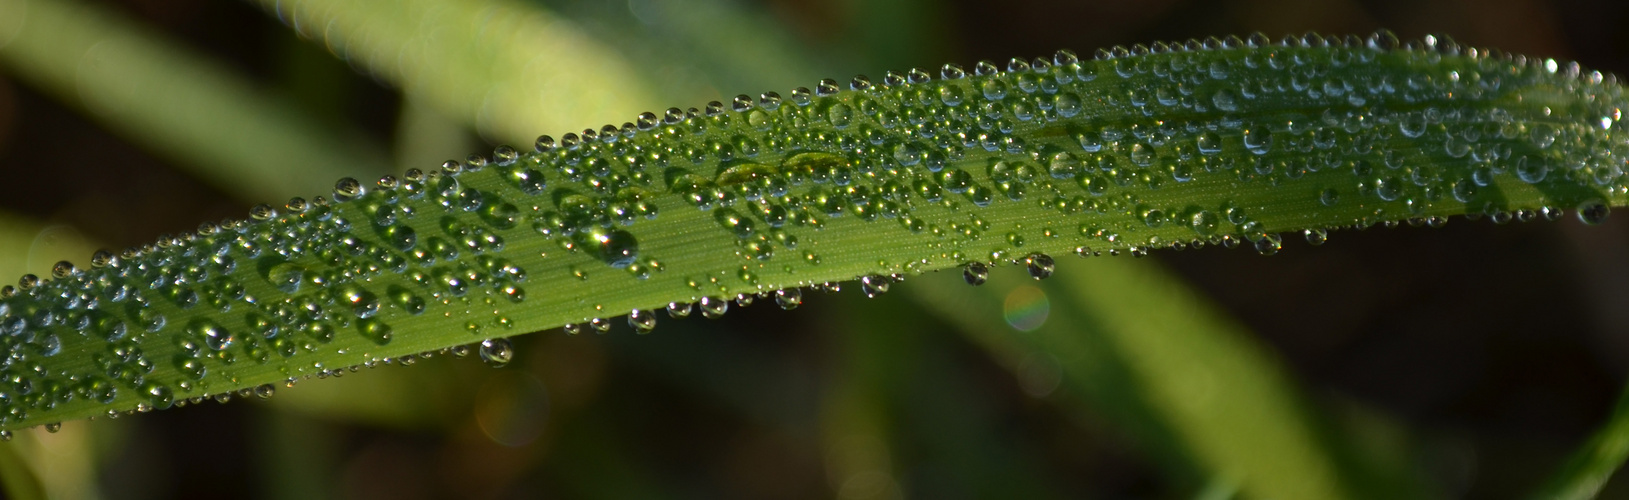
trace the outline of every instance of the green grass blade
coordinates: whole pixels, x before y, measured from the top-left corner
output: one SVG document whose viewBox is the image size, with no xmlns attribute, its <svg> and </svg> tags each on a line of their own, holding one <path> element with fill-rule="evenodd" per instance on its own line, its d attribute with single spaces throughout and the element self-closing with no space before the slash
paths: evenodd
<svg viewBox="0 0 1629 500">
<path fill-rule="evenodd" d="M 621 58 L 554 15 L 512 1 L 440 0 L 410 0 L 393 3 L 388 10 L 366 1 L 259 0 L 260 4 L 306 37 L 321 41 L 336 53 L 371 69 L 375 74 L 436 107 L 447 116 L 467 119 L 484 135 L 514 142 L 528 141 L 538 131 L 584 126 L 583 121 L 620 120 L 656 105 L 653 92 Z"/>
<path fill-rule="evenodd" d="M 6 497 L 22 500 L 42 500 L 47 498 L 44 487 L 37 476 L 18 450 L 19 444 L 8 444 L 0 445 L 0 491 L 4 491 Z"/>
<path fill-rule="evenodd" d="M 1612 414 L 1607 421 L 1532 498 L 1548 500 L 1577 500 L 1594 498 L 1615 472 L 1622 467 L 1629 454 L 1629 388 L 1619 398 Z"/>
<path fill-rule="evenodd" d="M 1438 41 L 1429 49 L 1384 50 L 1389 40 L 1376 36 L 1374 49 L 1340 39 L 1310 39 L 1282 45 L 1234 40 L 1143 48 L 1094 60 L 1014 61 L 1006 72 L 982 63 L 971 76 L 947 66 L 939 80 L 919 71 L 794 92 L 636 118 L 625 125 L 539 141 L 537 154 L 501 148 L 491 160 L 366 184 L 344 179 L 327 200 L 257 207 L 246 221 L 229 221 L 82 267 L 60 266 L 47 284 L 26 278 L 0 302 L 0 342 L 10 354 L 1 372 L 0 426 L 7 429 L 116 411 L 168 407 L 178 398 L 200 398 L 460 344 L 566 325 L 608 326 L 609 319 L 634 311 L 641 326 L 667 303 L 704 301 L 715 313 L 731 297 L 870 276 L 864 287 L 883 287 L 889 274 L 913 274 L 976 262 L 1026 262 L 1040 275 L 1050 271 L 1050 253 L 1252 242 L 1265 254 L 1277 251 L 1277 233 L 1470 213 L 1508 214 L 1580 206 L 1589 222 L 1623 201 L 1621 85 L 1566 65 L 1496 56 Z"/>
<path fill-rule="evenodd" d="M 1344 476 L 1338 452 L 1326 441 L 1288 376 L 1261 346 L 1254 344 L 1238 326 L 1149 261 L 1093 259 L 1060 266 L 1058 276 L 1038 284 L 1016 273 L 994 273 L 987 285 L 977 288 L 957 284 L 953 276 L 931 276 L 909 288 L 911 296 L 943 315 L 1024 377 L 1035 371 L 1036 359 L 1052 360 L 1061 372 L 1065 393 L 1081 398 L 1093 413 L 1104 415 L 1131 431 L 1150 450 L 1171 450 L 1163 456 L 1188 459 L 1163 464 L 1177 482 L 1233 484 L 1250 498 L 1365 498 L 1356 478 Z M 1033 325 L 1038 310 L 1043 324 Z M 1016 330 L 1008 322 L 1034 331 Z"/>
<path fill-rule="evenodd" d="M 0 0 L 0 62 L 10 73 L 65 102 L 85 110 L 88 115 L 121 134 L 174 159 L 210 184 L 245 199 L 279 199 L 325 187 L 335 174 L 378 176 L 389 171 L 389 160 L 368 146 L 359 134 L 335 132 L 295 112 L 290 104 L 261 91 L 224 68 L 109 11 L 72 0 Z"/>
</svg>

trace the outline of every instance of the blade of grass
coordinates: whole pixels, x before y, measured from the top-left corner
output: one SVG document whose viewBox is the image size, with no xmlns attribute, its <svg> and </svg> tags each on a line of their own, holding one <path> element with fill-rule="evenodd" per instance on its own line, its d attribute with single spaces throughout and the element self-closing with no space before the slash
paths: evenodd
<svg viewBox="0 0 1629 500">
<path fill-rule="evenodd" d="M 334 130 L 300 115 L 283 100 L 259 90 L 230 71 L 114 13 L 76 0 L 0 0 L 0 18 L 10 18 L 15 35 L 0 45 L 0 64 L 30 85 L 82 109 L 109 128 L 170 158 L 218 188 L 247 200 L 276 200 L 325 188 L 335 175 L 376 176 L 389 171 L 385 158 L 356 133 Z"/>
<path fill-rule="evenodd" d="M 1532 495 L 1532 499 L 1555 500 L 1577 500 L 1594 498 L 1617 470 L 1621 468 L 1629 454 L 1629 387 L 1619 397 L 1611 415 L 1603 426 L 1593 434 L 1551 478 L 1544 486 Z"/>
<path fill-rule="evenodd" d="M 4 491 L 6 498 L 21 500 L 43 500 L 47 498 L 44 487 L 34 471 L 20 453 L 21 443 L 0 443 L 0 490 Z"/>
<path fill-rule="evenodd" d="M 654 108 L 659 102 L 634 70 L 620 57 L 557 16 L 515 1 L 406 0 L 393 3 L 390 9 L 378 9 L 375 2 L 360 0 L 317 1 L 299 0 L 258 0 L 259 4 L 306 37 L 324 42 L 334 53 L 366 67 L 410 95 L 432 104 L 443 114 L 467 121 L 484 135 L 506 142 L 529 144 L 540 131 L 567 130 L 589 123 L 618 123 L 643 110 Z"/>
<path fill-rule="evenodd" d="M 1059 267 L 1053 278 L 1038 285 L 1048 300 L 1050 315 L 1036 331 L 1020 332 L 1003 321 L 1004 314 L 1016 319 L 1025 303 L 1034 308 L 1034 299 L 1012 298 L 1011 292 L 1030 285 L 1016 273 L 993 273 L 985 286 L 976 288 L 956 284 L 957 276 L 933 275 L 906 289 L 913 297 L 963 326 L 963 332 L 993 351 L 1013 368 L 1030 352 L 1047 352 L 1059 358 L 1067 386 L 1086 398 L 1081 403 L 1129 428 L 1154 449 L 1175 449 L 1167 455 L 1187 458 L 1198 471 L 1181 462 L 1165 464 L 1177 480 L 1194 484 L 1236 482 L 1244 495 L 1257 498 L 1360 498 L 1374 495 L 1367 477 L 1350 475 L 1339 450 L 1322 436 L 1319 423 L 1273 357 L 1247 337 L 1239 327 L 1184 286 L 1148 262 L 1116 259 L 1092 259 Z M 1391 498 L 1414 496 L 1393 486 L 1381 485 Z"/>
<path fill-rule="evenodd" d="M 820 61 L 793 38 L 792 30 L 755 6 L 727 0 L 633 0 L 626 2 L 607 2 L 596 0 L 555 0 L 537 2 L 576 22 L 583 30 L 630 60 L 641 77 L 652 84 L 666 102 L 705 102 L 740 93 L 790 87 L 829 75 L 836 69 L 831 63 L 851 54 L 833 50 L 820 55 Z"/>
<path fill-rule="evenodd" d="M 0 212 L 0 272 L 0 276 L 19 276 L 26 273 L 47 274 L 57 261 L 81 258 L 96 250 L 96 244 L 69 226 L 46 223 L 10 213 Z"/>
<path fill-rule="evenodd" d="M 817 299 L 836 302 L 839 307 L 827 318 L 831 325 L 823 330 L 835 333 L 840 370 L 839 383 L 827 396 L 837 399 L 834 413 L 849 412 L 873 415 L 900 457 L 897 472 L 906 497 L 937 498 L 951 496 L 1040 499 L 1062 497 L 1036 458 L 1039 450 L 1026 448 L 1030 443 L 1008 439 L 1010 422 L 992 409 L 985 381 L 968 374 L 952 349 L 962 341 L 923 317 L 933 313 L 916 309 L 907 297 L 885 295 L 867 300 L 855 292 Z"/>
<path fill-rule="evenodd" d="M 1155 53 L 1081 61 L 1059 52 L 1060 67 L 1016 60 L 1010 73 L 982 63 L 972 77 L 951 66 L 940 81 L 922 72 L 888 75 L 882 85 L 856 79 L 851 90 L 779 99 L 710 105 L 708 113 L 646 115 L 614 132 L 541 141 L 536 154 L 504 150 L 497 161 L 367 184 L 347 179 L 332 192 L 341 200 L 258 207 L 251 221 L 231 221 L 82 268 L 63 267 L 49 284 L 30 281 L 6 301 L 17 335 L 12 352 L 48 361 L 50 377 L 79 377 L 86 382 L 10 406 L 10 425 L 24 426 L 127 408 L 167 407 L 178 397 L 201 397 L 470 342 L 568 324 L 608 325 L 608 318 L 637 309 L 641 317 L 670 302 L 725 298 L 865 276 L 921 273 L 976 261 L 1046 263 L 1054 255 L 1105 247 L 1142 252 L 1151 247 L 1252 242 L 1264 253 L 1276 252 L 1276 233 L 1469 213 L 1561 215 L 1556 207 L 1581 206 L 1585 221 L 1596 221 L 1624 197 L 1622 173 L 1606 163 L 1614 152 L 1588 145 L 1621 139 L 1608 113 L 1623 100 L 1621 84 L 1515 58 L 1492 58 L 1444 44 L 1400 50 L 1310 38 L 1294 43 L 1195 41 Z M 1232 89 L 1302 82 L 1279 72 L 1282 57 L 1331 79 L 1316 95 L 1259 95 L 1242 103 Z M 156 368 L 151 377 L 119 370 L 120 382 L 103 379 L 89 352 L 140 342 L 144 355 L 130 363 Z M 116 334 L 92 335 L 54 322 L 56 313 L 75 320 L 98 316 Z M 77 288 L 103 293 L 121 306 L 88 313 L 65 311 L 95 298 Z M 1477 137 L 1490 156 L 1460 158 L 1465 132 Z M 1218 109 L 1176 97 L 1185 91 L 1226 97 Z M 1367 83 L 1346 96 L 1335 81 Z M 1469 89 L 1484 72 L 1500 83 Z M 1416 82 L 1403 91 L 1383 84 L 1392 80 Z M 1356 100 L 1405 108 L 1353 107 Z M 146 332 L 119 339 L 129 324 Z M 1433 105 L 1468 110 L 1445 115 Z"/>
</svg>

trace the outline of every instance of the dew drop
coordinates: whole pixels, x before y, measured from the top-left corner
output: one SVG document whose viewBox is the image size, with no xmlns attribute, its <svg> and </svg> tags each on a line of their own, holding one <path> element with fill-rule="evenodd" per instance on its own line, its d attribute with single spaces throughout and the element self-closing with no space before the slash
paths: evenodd
<svg viewBox="0 0 1629 500">
<path fill-rule="evenodd" d="M 1209 156 L 1217 154 L 1221 152 L 1223 147 L 1223 143 L 1221 138 L 1217 133 L 1208 131 L 1200 134 L 1196 139 L 1198 150 L 1201 154 Z"/>
<path fill-rule="evenodd" d="M 1579 204 L 1577 208 L 1577 215 L 1580 221 L 1588 225 L 1598 225 L 1604 223 L 1610 214 L 1610 207 L 1604 202 L 1598 199 L 1592 199 Z"/>
<path fill-rule="evenodd" d="M 1530 184 L 1536 184 L 1543 181 L 1549 172 L 1545 161 L 1541 159 L 1524 156 L 1516 160 L 1515 169 L 1519 179 Z"/>
<path fill-rule="evenodd" d="M 1333 188 L 1325 188 L 1320 192 L 1319 203 L 1325 206 L 1333 206 L 1337 204 L 1339 200 L 1339 192 Z"/>
<path fill-rule="evenodd" d="M 890 286 L 890 280 L 886 277 L 874 275 L 865 276 L 860 279 L 863 293 L 867 298 L 874 298 L 888 291 Z"/>
<path fill-rule="evenodd" d="M 1246 148 L 1251 152 L 1257 155 L 1264 155 L 1271 151 L 1273 144 L 1272 132 L 1267 128 L 1263 126 L 1253 126 L 1246 128 L 1243 132 L 1243 142 Z"/>
<path fill-rule="evenodd" d="M 233 334 L 215 322 L 205 319 L 200 319 L 191 323 L 188 328 L 189 333 L 202 339 L 207 347 L 215 351 L 222 351 L 232 346 L 236 340 Z"/>
<path fill-rule="evenodd" d="M 802 304 L 802 293 L 800 288 L 788 288 L 775 291 L 775 297 L 776 303 L 784 310 L 794 310 Z"/>
<path fill-rule="evenodd" d="M 702 297 L 698 303 L 703 316 L 708 319 L 716 319 L 721 317 L 728 311 L 728 300 L 714 297 Z"/>
<path fill-rule="evenodd" d="M 989 269 L 986 264 L 979 262 L 968 262 L 964 268 L 963 277 L 965 281 L 970 285 L 976 286 L 984 284 L 988 280 Z"/>
<path fill-rule="evenodd" d="M 1321 245 L 1326 242 L 1328 238 L 1327 231 L 1323 229 L 1308 229 L 1303 231 L 1303 234 L 1308 244 L 1315 246 Z"/>
<path fill-rule="evenodd" d="M 611 230 L 607 231 L 595 231 L 591 237 L 598 246 L 598 251 L 601 259 L 614 268 L 625 268 L 633 264 L 637 260 L 639 248 L 637 239 L 631 233 L 621 230 Z"/>
<path fill-rule="evenodd" d="M 628 324 L 637 334 L 646 334 L 651 332 L 656 326 L 656 318 L 653 312 L 646 310 L 634 309 L 629 314 L 627 318 Z"/>
<path fill-rule="evenodd" d="M 1238 108 L 1236 95 L 1231 91 L 1224 89 L 1215 93 L 1211 101 L 1217 109 L 1222 111 L 1229 112 L 1237 111 Z"/>
<path fill-rule="evenodd" d="M 1220 223 L 1219 218 L 1215 213 L 1208 210 L 1199 210 L 1189 216 L 1188 226 L 1196 233 L 1203 236 L 1208 236 L 1215 233 L 1219 227 Z"/>
<path fill-rule="evenodd" d="M 167 386 L 159 384 L 155 382 L 148 382 L 140 387 L 140 390 L 154 409 L 166 409 L 172 406 L 174 402 L 173 391 Z"/>
<path fill-rule="evenodd" d="M 1133 163 L 1139 166 L 1149 166 L 1156 157 L 1156 150 L 1149 144 L 1139 142 L 1132 145 L 1129 156 Z"/>
<path fill-rule="evenodd" d="M 1424 115 L 1420 113 L 1411 113 L 1399 121 L 1399 131 L 1405 136 L 1409 138 L 1417 138 L 1424 134 L 1426 130 L 1427 123 Z"/>
<path fill-rule="evenodd" d="M 1276 234 L 1265 234 L 1255 241 L 1254 245 L 1256 249 L 1261 255 L 1268 256 L 1276 255 L 1282 248 L 1282 242 L 1281 237 Z"/>
<path fill-rule="evenodd" d="M 340 300 L 350 307 L 357 318 L 370 318 L 377 314 L 379 309 L 379 301 L 373 293 L 360 286 L 352 284 L 344 286 L 340 293 Z"/>
<path fill-rule="evenodd" d="M 845 103 L 837 102 L 830 106 L 827 110 L 827 118 L 833 127 L 841 130 L 849 126 L 853 119 L 854 112 L 852 107 Z"/>
<path fill-rule="evenodd" d="M 255 396 L 261 399 L 268 399 L 275 394 L 275 386 L 269 383 L 257 386 L 252 390 Z"/>
<path fill-rule="evenodd" d="M 479 353 L 480 358 L 489 366 L 495 368 L 499 368 L 505 366 L 513 359 L 514 351 L 512 344 L 507 338 L 498 338 L 496 339 L 488 339 L 481 342 Z"/>
<path fill-rule="evenodd" d="M 1038 253 L 1027 256 L 1025 262 L 1030 275 L 1037 280 L 1041 280 L 1049 277 L 1053 274 L 1055 267 L 1053 258 L 1045 254 Z"/>
<path fill-rule="evenodd" d="M 668 315 L 673 318 L 684 318 L 690 315 L 693 307 L 692 304 L 684 302 L 670 302 L 666 307 Z"/>
<path fill-rule="evenodd" d="M 269 270 L 267 274 L 268 279 L 274 287 L 288 293 L 293 293 L 297 292 L 304 277 L 305 270 L 303 267 L 290 263 L 285 262 L 272 266 Z"/>
<path fill-rule="evenodd" d="M 360 332 L 365 337 L 379 345 L 385 345 L 390 343 L 393 338 L 393 330 L 388 324 L 377 318 L 365 318 L 357 321 L 357 326 Z"/>
<path fill-rule="evenodd" d="M 365 192 L 365 188 L 359 180 L 349 177 L 345 177 L 336 182 L 333 192 L 333 195 L 336 201 L 348 201 L 362 196 Z"/>
</svg>

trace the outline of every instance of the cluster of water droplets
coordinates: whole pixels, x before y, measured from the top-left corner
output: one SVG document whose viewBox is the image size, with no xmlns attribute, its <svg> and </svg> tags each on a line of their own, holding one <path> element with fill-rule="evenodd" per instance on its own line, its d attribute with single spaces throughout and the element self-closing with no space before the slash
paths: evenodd
<svg viewBox="0 0 1629 500">
<path fill-rule="evenodd" d="M 253 380 L 339 376 L 363 366 L 410 364 L 432 354 L 431 344 L 399 341 L 398 323 L 465 332 L 461 346 L 440 350 L 502 366 L 515 356 L 507 335 L 564 324 L 565 333 L 606 332 L 619 315 L 635 333 L 654 330 L 659 306 L 611 298 L 639 286 L 667 296 L 666 315 L 719 317 L 730 309 L 770 298 L 787 310 L 802 304 L 802 289 L 837 291 L 837 280 L 858 280 L 860 292 L 873 297 L 910 274 L 961 265 L 968 283 L 983 284 L 992 264 L 1019 264 L 1038 280 L 1053 274 L 1052 252 L 1072 250 L 1081 257 L 1241 244 L 1271 255 L 1282 247 L 1281 230 L 1301 231 L 1308 244 L 1322 244 L 1333 229 L 1405 222 L 1440 227 L 1448 213 L 1469 213 L 1499 222 L 1559 216 L 1565 206 L 1595 224 L 1629 191 L 1623 160 L 1629 149 L 1620 120 L 1625 97 L 1615 79 L 1568 64 L 1465 47 L 1435 36 L 1405 44 L 1384 31 L 1368 37 L 1234 37 L 1101 50 L 1089 60 L 1063 50 L 1050 57 L 887 73 L 877 81 L 863 76 L 693 108 L 641 114 L 629 122 L 541 138 L 525 154 L 510 147 L 371 183 L 342 178 L 328 198 L 255 206 L 246 219 L 226 221 L 120 253 L 99 252 L 86 268 L 60 263 L 48 280 L 26 275 L 0 299 L 0 427 L 39 421 L 61 406 L 149 409 L 272 387 Z M 1545 206 L 1511 204 L 1518 194 L 1537 190 Z M 344 359 L 336 367 L 308 359 Z"/>
</svg>

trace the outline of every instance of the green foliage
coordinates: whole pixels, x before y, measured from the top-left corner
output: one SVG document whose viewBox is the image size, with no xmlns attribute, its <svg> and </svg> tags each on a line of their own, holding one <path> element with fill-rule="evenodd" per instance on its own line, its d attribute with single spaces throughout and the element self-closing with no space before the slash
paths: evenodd
<svg viewBox="0 0 1629 500">
<path fill-rule="evenodd" d="M 619 314 L 642 332 L 654 326 L 659 307 L 679 316 L 697 302 L 705 315 L 723 314 L 730 301 L 771 293 L 787 308 L 798 304 L 799 288 L 858 278 L 869 294 L 885 290 L 893 278 L 977 262 L 1024 262 L 1038 278 L 1051 273 L 1053 253 L 1143 252 L 1160 247 L 1250 244 L 1266 255 L 1277 251 L 1280 231 L 1304 231 L 1315 242 L 1335 228 L 1471 213 L 1499 218 L 1576 206 L 1587 223 L 1605 216 L 1607 202 L 1621 203 L 1625 180 L 1611 161 L 1621 150 L 1621 86 L 1568 65 L 1491 54 L 1435 40 L 1401 48 L 1385 33 L 1361 43 L 1355 39 L 1211 40 L 1080 61 L 1065 51 L 1050 60 L 1013 60 L 1004 71 L 983 62 L 970 74 L 948 64 L 935 79 L 922 70 L 808 89 L 638 117 L 629 123 L 538 140 L 535 154 L 500 147 L 492 156 L 368 185 L 344 178 L 330 196 L 254 208 L 247 220 L 231 220 L 121 254 L 98 254 L 86 268 L 61 263 L 48 281 L 26 276 L 0 303 L 8 357 L 4 427 L 10 429 L 118 411 L 169 407 L 176 402 L 287 383 L 333 371 L 552 327 L 604 329 Z M 507 342 L 490 340 L 480 350 L 495 363 L 506 361 Z"/>
<path fill-rule="evenodd" d="M 929 276 L 905 288 L 1011 367 L 1033 397 L 1060 381 L 1086 397 L 1054 401 L 1106 414 L 1137 437 L 1178 484 L 1206 485 L 1204 495 L 1306 498 L 1417 496 L 1419 487 L 1358 457 L 1307 408 L 1265 352 L 1159 270 L 1116 259 L 1065 267 L 1040 287 L 1057 306 L 1053 323 L 1017 336 L 993 318 L 1014 276 L 984 275 L 985 264 L 1023 263 L 1038 278 L 1051 274 L 1051 255 L 1141 254 L 1155 248 L 1244 244 L 1271 255 L 1287 231 L 1319 244 L 1335 229 L 1400 222 L 1437 225 L 1451 214 L 1526 219 L 1576 206 L 1589 223 L 1623 200 L 1619 86 L 1567 65 L 1490 54 L 1434 39 L 1401 50 L 1384 34 L 1369 39 L 1211 40 L 1110 52 L 1083 63 L 1071 55 L 978 68 L 961 80 L 893 73 L 862 88 L 762 96 L 583 132 L 523 155 L 503 149 L 439 172 L 337 186 L 333 202 L 298 200 L 125 253 L 99 255 L 88 269 L 66 266 L 0 301 L 8 360 L 0 429 L 272 391 L 274 385 L 366 366 L 479 350 L 495 365 L 510 355 L 504 336 L 567 324 L 568 333 L 602 327 L 622 313 L 637 330 L 649 327 L 665 305 L 677 316 L 704 300 L 704 315 L 755 299 L 796 307 L 802 288 L 855 278 L 870 297 L 906 276 L 966 264 L 970 281 L 992 280 L 1001 289 L 946 286 L 960 276 Z M 801 71 L 776 44 L 749 20 L 730 18 L 741 29 L 708 29 L 730 10 L 704 1 L 666 7 L 685 44 L 651 52 L 649 39 L 607 42 L 641 63 L 630 67 L 561 19 L 514 4 L 408 2 L 389 12 L 345 1 L 264 3 L 304 34 L 407 91 L 417 126 L 452 143 L 464 140 L 443 115 L 511 140 L 617 109 L 615 115 L 709 91 L 706 82 L 682 78 L 686 56 L 728 88 Z M 357 169 L 386 163 L 377 152 L 342 153 L 357 143 L 270 111 L 269 98 L 164 45 L 142 41 L 119 53 L 135 63 L 100 66 L 86 109 L 129 135 L 206 167 L 202 173 L 233 193 L 290 192 L 269 182 L 312 183 L 347 156 Z M 886 450 L 898 400 L 928 412 L 948 396 L 904 383 L 924 362 L 921 325 L 877 315 L 839 322 L 847 365 L 823 412 L 834 451 L 857 433 Z M 0 18 L 0 47 L 23 25 L 32 29 L 0 55 L 15 70 L 53 92 L 73 88 L 77 62 L 103 39 L 141 39 L 141 32 L 71 3 L 0 5 L 68 28 L 54 31 Z M 1047 481 L 1001 444 L 962 438 L 990 423 L 966 416 L 938 420 L 929 444 L 956 473 L 991 491 L 1044 495 Z M 366 396 L 416 403 L 363 417 L 401 427 L 455 417 L 424 395 L 456 385 L 420 368 L 422 383 L 384 383 Z M 1590 495 L 1621 460 L 1613 425 L 1551 489 Z M 229 142 L 207 120 L 166 123 L 163 103 L 197 93 L 221 121 L 259 126 L 289 140 Z M 274 464 L 331 440 L 306 423 L 273 418 Z M 922 20 L 921 10 L 884 5 L 857 17 L 878 27 L 863 44 L 894 47 L 901 19 Z M 594 426 L 561 446 L 595 451 L 610 471 L 628 467 L 605 426 Z M 304 154 L 303 175 L 250 167 L 268 182 L 243 180 L 213 169 L 266 163 L 264 152 Z M 360 403 L 327 385 L 277 399 L 306 411 Z M 7 454 L 4 477 L 12 495 L 39 496 L 22 463 Z M 876 456 L 829 461 L 832 477 L 862 475 L 876 466 Z M 117 92 L 121 78 L 167 93 L 145 101 Z M 1006 295 L 1010 326 L 1020 329 L 1033 303 Z M 530 71 L 545 55 L 576 75 Z M 676 366 L 686 355 L 663 351 L 647 357 Z M 774 70 L 746 69 L 748 59 L 774 59 Z M 279 487 L 318 492 L 316 480 Z M 214 74 L 201 82 L 166 74 Z"/>
<path fill-rule="evenodd" d="M 1612 474 L 1622 467 L 1626 457 L 1629 457 L 1629 392 L 1625 392 L 1619 398 L 1612 414 L 1607 421 L 1574 455 L 1546 485 L 1531 498 L 1537 499 L 1582 499 L 1595 498 Z"/>
</svg>

